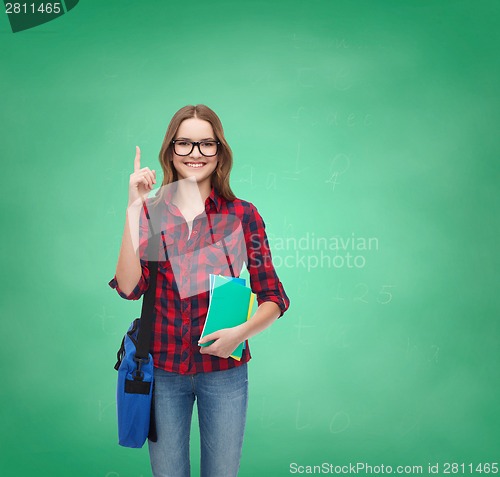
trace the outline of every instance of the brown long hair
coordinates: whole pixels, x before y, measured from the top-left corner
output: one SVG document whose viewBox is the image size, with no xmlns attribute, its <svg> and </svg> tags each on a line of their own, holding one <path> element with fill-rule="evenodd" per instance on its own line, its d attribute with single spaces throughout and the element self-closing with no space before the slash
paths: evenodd
<svg viewBox="0 0 500 477">
<path fill-rule="evenodd" d="M 169 184 L 178 180 L 178 175 L 173 165 L 173 147 L 172 142 L 180 125 L 185 119 L 194 118 L 208 121 L 212 126 L 216 140 L 220 141 L 217 157 L 218 159 L 218 164 L 211 177 L 211 185 L 227 200 L 234 200 L 236 197 L 229 184 L 229 177 L 233 162 L 232 155 L 232 151 L 225 138 L 221 121 L 215 112 L 207 106 L 202 104 L 185 106 L 176 112 L 169 123 L 162 145 L 159 155 L 159 161 L 163 171 L 163 179 L 162 186 Z M 160 188 L 160 192 L 154 202 L 156 203 L 161 201 L 163 188 Z"/>
</svg>

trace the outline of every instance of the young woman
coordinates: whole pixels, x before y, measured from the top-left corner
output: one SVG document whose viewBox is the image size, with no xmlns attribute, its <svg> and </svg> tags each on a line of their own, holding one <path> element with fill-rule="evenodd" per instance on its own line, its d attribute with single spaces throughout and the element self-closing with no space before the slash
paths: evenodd
<svg viewBox="0 0 500 477">
<path fill-rule="evenodd" d="M 235 197 L 230 187 L 229 179 L 232 163 L 232 152 L 225 138 L 221 122 L 215 112 L 203 105 L 183 107 L 174 115 L 168 127 L 159 156 L 163 174 L 162 186 L 153 199 L 147 197 L 157 181 L 155 171 L 141 165 L 138 147 L 129 184 L 129 199 L 122 242 L 115 275 L 109 283 L 125 299 L 138 300 L 149 287 L 149 272 L 146 251 L 147 247 L 149 210 L 154 207 L 157 219 L 152 229 L 161 230 L 161 239 L 151 351 L 154 361 L 155 416 L 158 438 L 156 442 L 149 441 L 151 465 L 155 477 L 185 477 L 190 476 L 189 441 L 193 403 L 197 400 L 201 447 L 201 477 L 235 477 L 239 469 L 247 410 L 248 390 L 247 362 L 251 359 L 248 339 L 267 328 L 289 308 L 289 300 L 273 266 L 263 220 L 253 203 Z M 200 340 L 209 305 L 209 273 L 238 277 L 244 261 L 249 272 L 251 289 L 256 294 L 258 309 L 244 324 L 212 333 Z M 242 341 L 245 345 L 240 361 L 230 356 Z M 212 340 L 210 346 L 199 346 Z"/>
</svg>

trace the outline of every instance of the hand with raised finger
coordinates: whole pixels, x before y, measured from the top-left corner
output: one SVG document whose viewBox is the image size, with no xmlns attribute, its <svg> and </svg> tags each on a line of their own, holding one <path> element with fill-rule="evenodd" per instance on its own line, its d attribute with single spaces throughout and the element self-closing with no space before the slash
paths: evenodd
<svg viewBox="0 0 500 477">
<path fill-rule="evenodd" d="M 141 154 L 140 148 L 136 145 L 136 153 L 134 161 L 134 172 L 130 175 L 129 186 L 129 206 L 139 201 L 144 202 L 148 194 L 153 188 L 154 184 L 156 184 L 156 170 L 151 170 L 147 167 L 141 168 L 141 162 L 140 164 Z"/>
</svg>

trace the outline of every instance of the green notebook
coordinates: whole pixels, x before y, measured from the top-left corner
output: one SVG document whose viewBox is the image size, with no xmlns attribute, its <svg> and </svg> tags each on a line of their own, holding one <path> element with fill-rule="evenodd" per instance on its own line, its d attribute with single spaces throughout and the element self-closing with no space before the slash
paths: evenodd
<svg viewBox="0 0 500 477">
<path fill-rule="evenodd" d="M 210 300 L 206 319 L 201 338 L 220 329 L 238 326 L 246 321 L 252 308 L 254 295 L 250 289 L 230 277 L 210 274 Z M 236 359 L 241 359 L 244 342 L 240 343 L 231 356 Z M 200 344 L 200 346 L 207 346 L 213 343 L 214 339 L 206 343 Z"/>
</svg>

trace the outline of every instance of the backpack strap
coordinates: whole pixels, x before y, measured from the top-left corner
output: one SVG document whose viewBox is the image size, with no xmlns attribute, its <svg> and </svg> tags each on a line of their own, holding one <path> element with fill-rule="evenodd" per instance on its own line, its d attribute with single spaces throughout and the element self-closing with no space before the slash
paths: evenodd
<svg viewBox="0 0 500 477">
<path fill-rule="evenodd" d="M 153 215 L 158 209 L 153 207 L 148 210 L 145 202 L 143 203 L 148 221 L 149 233 L 147 252 L 149 275 L 149 285 L 144 295 L 142 304 L 140 324 L 137 340 L 136 351 L 136 360 L 138 364 L 138 371 L 140 371 L 141 363 L 149 361 L 149 355 L 153 323 L 153 315 L 156 291 L 159 254 L 159 248 L 161 231 L 155 231 L 153 225 L 156 224 L 160 229 L 161 220 L 152 220 Z M 140 377 L 140 373 L 138 373 L 138 378 Z"/>
<path fill-rule="evenodd" d="M 121 363 L 125 354 L 125 344 L 124 346 L 125 340 L 125 335 L 124 338 L 122 340 L 121 345 L 117 353 L 117 361 L 114 367 L 114 369 L 118 371 Z"/>
</svg>

